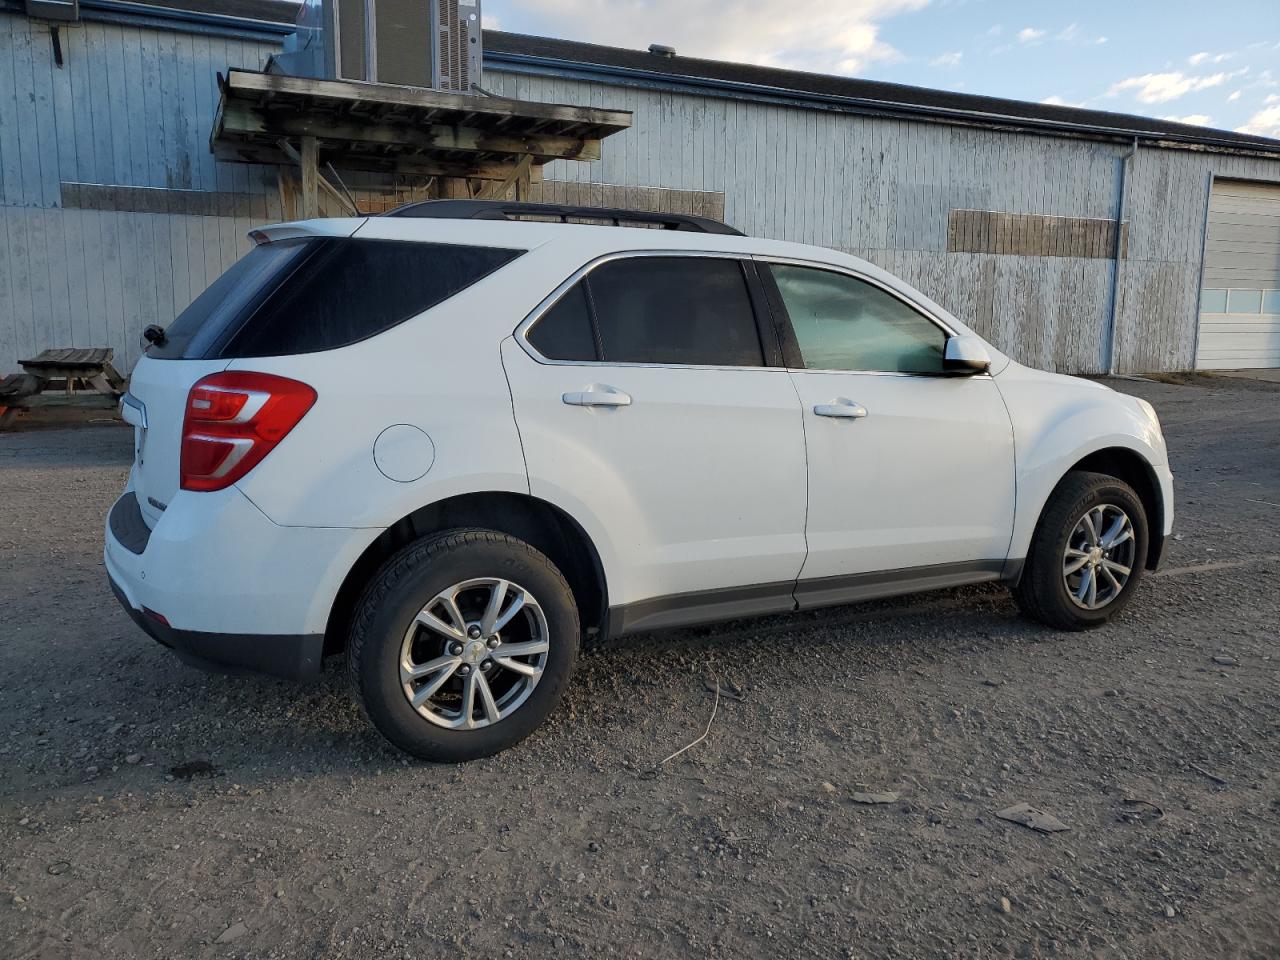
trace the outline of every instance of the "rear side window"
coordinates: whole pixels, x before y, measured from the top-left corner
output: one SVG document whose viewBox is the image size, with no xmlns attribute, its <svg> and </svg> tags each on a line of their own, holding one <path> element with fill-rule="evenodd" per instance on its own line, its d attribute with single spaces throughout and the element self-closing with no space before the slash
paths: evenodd
<svg viewBox="0 0 1280 960">
<path fill-rule="evenodd" d="M 609 261 L 589 273 L 588 280 L 604 362 L 732 366 L 763 366 L 765 361 L 742 266 L 734 259 L 693 257 L 637 257 Z"/>
<path fill-rule="evenodd" d="M 265 244 L 255 248 L 210 287 L 166 331 L 167 343 L 147 353 L 157 358 L 222 359 L 275 356 L 315 352 L 345 346 L 383 332 L 453 296 L 519 256 L 522 251 L 488 247 L 344 238 L 310 238 Z"/>
<path fill-rule="evenodd" d="M 576 284 L 540 318 L 528 333 L 528 342 L 548 359 L 568 361 L 595 361 L 597 357 L 591 318 L 583 281 Z"/>
</svg>

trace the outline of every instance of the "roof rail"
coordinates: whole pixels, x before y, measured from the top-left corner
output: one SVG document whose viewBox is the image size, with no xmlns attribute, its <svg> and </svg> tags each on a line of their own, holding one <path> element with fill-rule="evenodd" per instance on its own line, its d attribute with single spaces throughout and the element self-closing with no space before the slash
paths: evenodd
<svg viewBox="0 0 1280 960">
<path fill-rule="evenodd" d="M 382 215 L 390 217 L 501 220 L 536 220 L 568 223 L 585 221 L 591 223 L 609 222 L 616 226 L 643 226 L 664 229 L 739 236 L 745 235 L 721 221 L 693 215 L 547 203 L 457 199 L 414 202 L 397 207 Z"/>
</svg>

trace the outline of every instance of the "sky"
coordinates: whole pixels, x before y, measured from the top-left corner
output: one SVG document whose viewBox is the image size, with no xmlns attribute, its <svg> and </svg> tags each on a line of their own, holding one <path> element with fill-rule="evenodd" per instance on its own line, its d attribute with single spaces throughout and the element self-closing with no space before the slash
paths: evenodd
<svg viewBox="0 0 1280 960">
<path fill-rule="evenodd" d="M 674 46 L 681 55 L 729 60 L 1156 117 L 1280 138 L 1280 0 L 1078 0 L 1071 2 L 1020 0 L 481 0 L 486 27 L 642 49 L 655 42 Z"/>
</svg>

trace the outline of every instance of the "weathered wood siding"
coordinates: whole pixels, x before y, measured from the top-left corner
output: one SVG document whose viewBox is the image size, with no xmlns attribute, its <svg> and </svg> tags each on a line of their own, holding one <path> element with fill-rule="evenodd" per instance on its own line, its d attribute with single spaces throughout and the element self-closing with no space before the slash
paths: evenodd
<svg viewBox="0 0 1280 960">
<path fill-rule="evenodd" d="M 113 347 L 120 370 L 129 370 L 138 355 L 138 334 L 147 323 L 167 323 L 248 247 L 247 230 L 278 216 L 273 172 L 214 162 L 208 148 L 208 135 L 217 101 L 215 73 L 231 65 L 259 69 L 276 46 L 262 43 L 88 22 L 61 31 L 64 67 L 55 65 L 48 26 L 13 14 L 0 14 L 0 373 L 15 370 L 17 361 L 50 347 Z M 256 209 L 236 205 L 224 216 L 197 216 L 64 207 L 63 183 L 99 184 L 129 188 L 157 188 L 256 196 Z"/>
<path fill-rule="evenodd" d="M 1104 371 L 1115 267 L 1109 258 L 947 251 L 953 209 L 1098 221 L 1116 218 L 1120 200 L 1120 173 L 1127 146 L 850 115 L 749 101 L 488 70 L 485 85 L 498 95 L 632 110 L 634 128 L 605 141 L 603 160 L 593 164 L 557 163 L 545 169 L 547 178 L 581 184 L 666 188 L 680 197 L 723 195 L 725 219 L 750 233 L 840 248 L 899 273 L 1020 360 L 1069 373 Z M 246 231 L 280 216 L 273 169 L 215 163 L 206 144 L 217 100 L 215 72 L 232 66 L 258 69 L 275 44 L 93 22 L 62 31 L 64 67 L 55 66 L 47 25 L 0 13 L 0 373 L 14 369 L 17 360 L 51 346 L 112 346 L 123 370 L 138 357 L 137 333 L 149 322 L 166 323 L 247 248 Z M 1280 182 L 1280 162 L 1144 147 L 1129 167 L 1127 255 L 1121 264 L 1114 356 L 1122 372 L 1192 367 L 1204 224 L 1210 176 Z M 576 190 L 584 202 L 620 191 Z M 147 189 L 175 192 L 158 200 Z"/>
</svg>

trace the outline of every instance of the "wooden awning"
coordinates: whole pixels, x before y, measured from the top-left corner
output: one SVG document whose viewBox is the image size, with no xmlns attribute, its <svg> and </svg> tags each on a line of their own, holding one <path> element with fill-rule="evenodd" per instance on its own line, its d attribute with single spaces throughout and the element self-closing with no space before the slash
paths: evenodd
<svg viewBox="0 0 1280 960">
<path fill-rule="evenodd" d="M 221 96 L 209 143 L 217 159 L 231 162 L 292 164 L 291 143 L 314 137 L 321 160 L 346 169 L 414 175 L 505 180 L 518 165 L 527 170 L 557 159 L 598 160 L 601 139 L 631 126 L 631 112 L 513 100 L 498 97 L 348 80 L 323 80 L 232 69 L 220 83 Z"/>
</svg>

